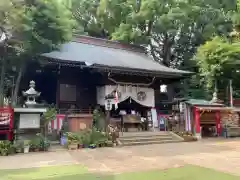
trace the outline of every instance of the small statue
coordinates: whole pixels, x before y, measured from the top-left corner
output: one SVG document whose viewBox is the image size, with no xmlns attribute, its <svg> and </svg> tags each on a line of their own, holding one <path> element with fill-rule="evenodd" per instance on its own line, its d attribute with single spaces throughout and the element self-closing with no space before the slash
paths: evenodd
<svg viewBox="0 0 240 180">
<path fill-rule="evenodd" d="M 27 99 L 25 103 L 27 106 L 30 105 L 35 105 L 37 104 L 35 100 L 36 100 L 36 97 L 39 97 L 41 93 L 36 91 L 35 88 L 35 83 L 33 80 L 31 81 L 30 82 L 29 88 L 30 87 L 27 91 L 23 92 L 25 91 L 22 92 L 23 96 L 27 97 Z"/>
<path fill-rule="evenodd" d="M 216 90 L 213 94 L 213 96 L 211 102 L 213 102 L 213 103 L 218 101 L 217 93 Z"/>
</svg>

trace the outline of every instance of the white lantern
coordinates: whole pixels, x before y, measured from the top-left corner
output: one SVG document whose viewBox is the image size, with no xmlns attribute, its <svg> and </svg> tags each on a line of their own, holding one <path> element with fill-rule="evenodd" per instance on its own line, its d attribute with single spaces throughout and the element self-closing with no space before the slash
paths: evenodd
<svg viewBox="0 0 240 180">
<path fill-rule="evenodd" d="M 167 92 L 167 85 L 163 84 L 161 85 L 160 86 L 160 92 L 163 92 L 161 93 Z"/>
<path fill-rule="evenodd" d="M 184 106 L 182 102 L 180 102 L 179 107 L 180 112 L 183 112 L 184 108 Z"/>
<path fill-rule="evenodd" d="M 110 99 L 106 99 L 108 100 L 105 100 L 105 110 L 110 111 L 112 108 L 112 103 Z"/>
<path fill-rule="evenodd" d="M 5 31 L 4 33 L 3 31 L 0 35 L 0 43 L 4 42 L 7 38 Z"/>
</svg>

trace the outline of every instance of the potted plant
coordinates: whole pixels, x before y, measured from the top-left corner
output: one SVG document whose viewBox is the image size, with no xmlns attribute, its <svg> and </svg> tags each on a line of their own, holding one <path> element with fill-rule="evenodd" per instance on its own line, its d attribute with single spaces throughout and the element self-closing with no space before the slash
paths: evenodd
<svg viewBox="0 0 240 180">
<path fill-rule="evenodd" d="M 7 156 L 9 153 L 9 151 L 11 147 L 11 142 L 9 141 L 0 141 L 0 155 L 3 156 Z"/>
<path fill-rule="evenodd" d="M 67 134 L 66 132 L 67 140 L 67 145 L 69 150 L 72 149 L 78 149 L 79 139 L 78 135 L 76 133 L 68 132 Z"/>
<path fill-rule="evenodd" d="M 78 138 L 79 142 L 78 145 L 78 149 L 84 148 L 83 139 L 83 135 L 81 133 L 79 136 L 79 140 Z"/>
<path fill-rule="evenodd" d="M 10 145 L 8 149 L 8 154 L 11 155 L 15 154 L 16 153 L 16 149 L 14 145 L 11 143 L 10 144 Z"/>
<path fill-rule="evenodd" d="M 16 153 L 22 153 L 23 148 L 23 144 L 19 142 L 17 142 L 13 145 L 15 146 Z"/>
<path fill-rule="evenodd" d="M 76 140 L 68 140 L 68 149 L 70 150 L 74 150 L 78 149 L 78 141 Z"/>
<path fill-rule="evenodd" d="M 30 140 L 24 140 L 24 153 L 29 153 L 30 145 Z"/>
<path fill-rule="evenodd" d="M 89 131 L 88 131 L 84 133 L 82 139 L 82 143 L 84 148 L 88 148 L 91 143 L 91 135 Z"/>
<path fill-rule="evenodd" d="M 43 151 L 48 151 L 48 150 L 50 146 L 50 144 L 48 140 L 46 139 L 42 141 L 40 145 L 40 150 Z"/>
<path fill-rule="evenodd" d="M 35 138 L 31 140 L 30 145 L 30 150 L 35 151 L 33 152 L 38 152 L 40 149 L 40 143 L 41 143 L 39 138 L 37 137 L 35 137 Z"/>
<path fill-rule="evenodd" d="M 50 147 L 50 143 L 48 139 L 46 137 L 45 138 L 43 134 L 39 133 L 35 135 L 37 135 L 37 136 L 35 140 L 36 140 L 36 142 L 35 147 L 38 148 L 39 151 L 48 151 L 49 147 Z"/>
</svg>

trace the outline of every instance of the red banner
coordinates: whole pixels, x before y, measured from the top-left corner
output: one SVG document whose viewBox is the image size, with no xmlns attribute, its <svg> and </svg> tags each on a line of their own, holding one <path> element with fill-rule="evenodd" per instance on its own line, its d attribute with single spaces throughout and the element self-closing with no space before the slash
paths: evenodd
<svg viewBox="0 0 240 180">
<path fill-rule="evenodd" d="M 13 123 L 13 109 L 11 108 L 0 108 L 0 133 L 3 134 L 7 134 L 8 140 L 12 140 Z"/>
</svg>

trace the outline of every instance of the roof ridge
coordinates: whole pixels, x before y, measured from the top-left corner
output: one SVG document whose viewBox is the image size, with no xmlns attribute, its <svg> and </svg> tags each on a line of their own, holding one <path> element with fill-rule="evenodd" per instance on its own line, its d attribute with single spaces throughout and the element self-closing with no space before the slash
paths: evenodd
<svg viewBox="0 0 240 180">
<path fill-rule="evenodd" d="M 130 44 L 122 43 L 118 41 L 111 40 L 100 38 L 84 35 L 75 35 L 73 40 L 72 41 L 74 42 L 88 44 L 99 46 L 112 48 L 117 49 L 126 50 L 136 52 L 145 53 L 145 48 L 141 46 L 133 44 Z"/>
</svg>

